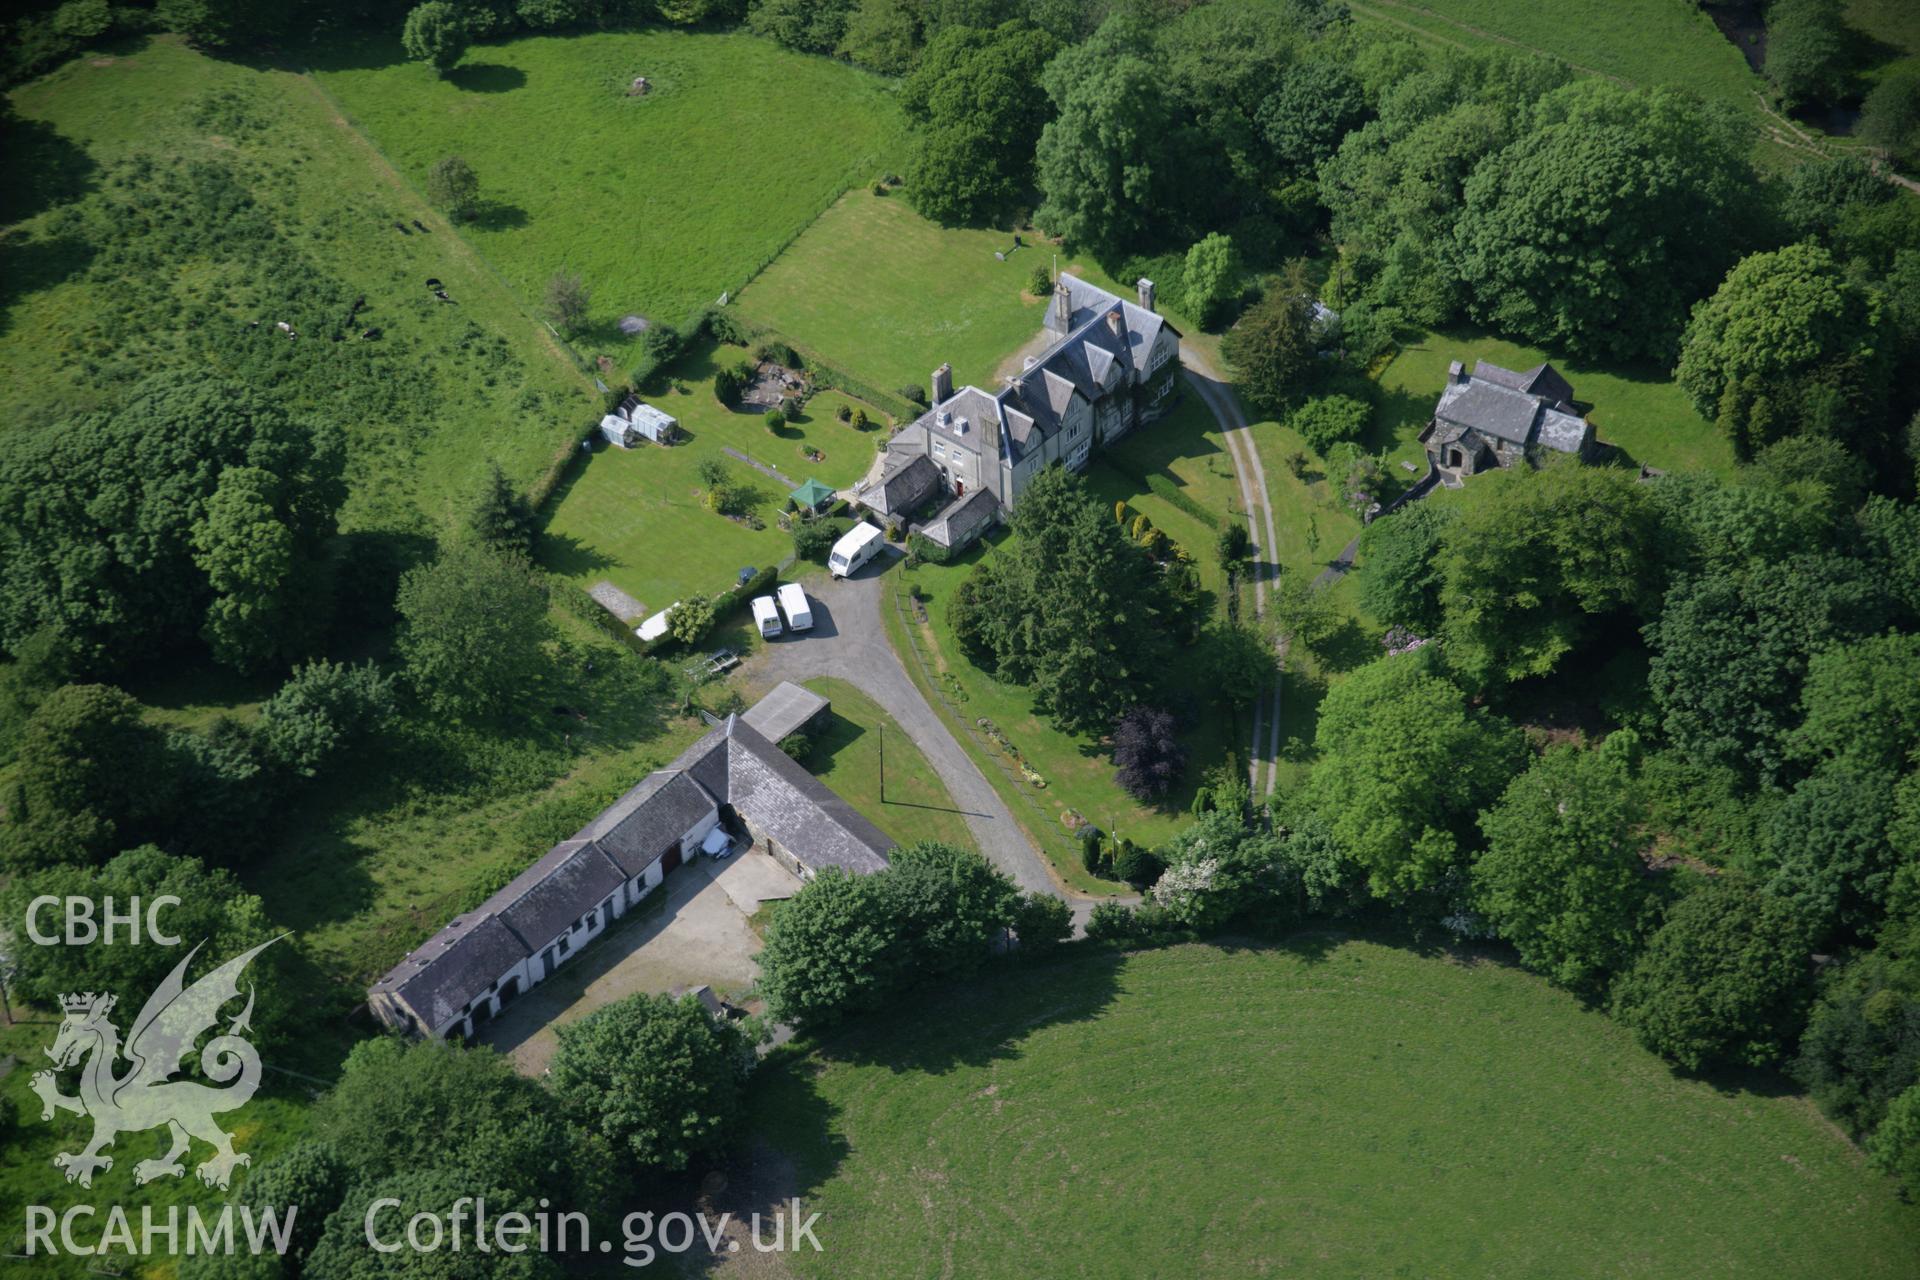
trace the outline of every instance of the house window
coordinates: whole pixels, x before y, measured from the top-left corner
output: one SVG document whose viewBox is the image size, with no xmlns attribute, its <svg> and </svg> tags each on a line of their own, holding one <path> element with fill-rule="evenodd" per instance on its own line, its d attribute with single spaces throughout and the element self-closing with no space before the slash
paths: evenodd
<svg viewBox="0 0 1920 1280">
<path fill-rule="evenodd" d="M 939 441 L 934 441 L 932 447 L 932 452 L 935 457 L 945 457 L 945 447 L 943 443 Z"/>
</svg>

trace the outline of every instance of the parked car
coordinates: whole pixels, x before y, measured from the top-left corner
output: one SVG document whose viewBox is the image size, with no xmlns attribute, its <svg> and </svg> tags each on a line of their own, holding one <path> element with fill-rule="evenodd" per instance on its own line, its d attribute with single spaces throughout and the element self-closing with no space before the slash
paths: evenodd
<svg viewBox="0 0 1920 1280">
<path fill-rule="evenodd" d="M 760 635 L 764 638 L 768 638 L 779 635 L 783 630 L 780 615 L 772 596 L 761 596 L 753 599 L 751 605 L 753 616 Z"/>
<path fill-rule="evenodd" d="M 789 583 L 780 586 L 776 594 L 777 599 L 789 630 L 797 632 L 811 629 L 813 625 L 810 603 L 804 591 L 798 584 Z"/>
<path fill-rule="evenodd" d="M 862 521 L 836 542 L 829 556 L 828 565 L 831 575 L 836 578 L 845 578 L 855 572 L 876 554 L 884 544 L 884 533 L 872 524 Z"/>
</svg>

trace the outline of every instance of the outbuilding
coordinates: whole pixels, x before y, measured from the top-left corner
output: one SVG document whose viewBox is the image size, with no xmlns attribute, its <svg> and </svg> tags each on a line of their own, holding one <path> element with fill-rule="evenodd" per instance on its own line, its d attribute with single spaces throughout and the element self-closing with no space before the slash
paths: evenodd
<svg viewBox="0 0 1920 1280">
<path fill-rule="evenodd" d="M 643 440 L 669 444 L 678 432 L 677 420 L 654 406 L 648 405 L 629 394 L 616 410 L 603 416 L 599 425 L 600 435 L 610 443 L 623 448 L 632 448 Z"/>
</svg>

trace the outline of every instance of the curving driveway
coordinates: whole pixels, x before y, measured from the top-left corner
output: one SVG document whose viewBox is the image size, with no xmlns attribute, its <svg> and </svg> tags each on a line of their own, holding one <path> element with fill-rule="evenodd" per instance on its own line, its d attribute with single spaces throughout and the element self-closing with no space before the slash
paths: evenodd
<svg viewBox="0 0 1920 1280">
<path fill-rule="evenodd" d="M 1230 386 L 1199 351 L 1182 346 L 1181 358 L 1190 382 L 1217 421 L 1233 463 L 1252 542 L 1251 571 L 1256 619 L 1266 617 L 1267 581 L 1277 573 L 1277 538 L 1261 456 L 1246 416 Z M 1249 786 L 1256 800 L 1274 793 L 1280 744 L 1281 682 L 1276 681 L 1269 697 L 1255 704 L 1249 758 Z M 1286 650 L 1285 636 L 1275 642 L 1279 658 L 1284 661 Z"/>
<path fill-rule="evenodd" d="M 883 579 L 897 552 L 874 560 L 851 579 L 835 580 L 822 575 L 807 577 L 804 586 L 813 602 L 814 627 L 808 632 L 786 635 L 761 643 L 743 666 L 742 675 L 756 685 L 824 677 L 843 679 L 859 688 L 891 715 L 931 764 L 966 820 L 981 853 L 1025 890 L 1047 892 L 1084 906 L 1075 914 L 1082 917 L 1092 903 L 1061 887 L 999 796 L 911 680 L 886 638 L 883 609 L 892 608 Z"/>
</svg>

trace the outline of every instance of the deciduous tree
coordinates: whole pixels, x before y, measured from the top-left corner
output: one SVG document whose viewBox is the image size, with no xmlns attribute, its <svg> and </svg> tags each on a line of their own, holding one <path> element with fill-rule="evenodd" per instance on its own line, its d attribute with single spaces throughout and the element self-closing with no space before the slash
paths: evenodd
<svg viewBox="0 0 1920 1280">
<path fill-rule="evenodd" d="M 1583 639 L 1593 619 L 1651 612 L 1662 577 L 1662 533 L 1651 498 L 1629 472 L 1564 464 L 1539 470 L 1505 470 L 1480 477 L 1464 496 L 1458 519 L 1447 527 L 1436 561 L 1441 580 L 1440 605 L 1449 664 L 1468 681 L 1481 687 L 1549 672 Z"/>
<path fill-rule="evenodd" d="M 68 685 L 47 695 L 29 717 L 21 739 L 18 761 L 4 789 L 8 822 L 0 832 L 0 844 L 8 864 L 16 868 L 95 862 L 143 837 L 161 805 L 160 737 L 143 723 L 141 705 L 120 689 L 102 685 Z"/>
<path fill-rule="evenodd" d="M 426 0 L 408 13 L 401 32 L 402 46 L 410 59 L 428 64 L 442 77 L 459 62 L 471 39 L 466 18 L 460 9 L 445 0 Z"/>
<path fill-rule="evenodd" d="M 1447 252 L 1451 270 L 1467 287 L 1470 315 L 1504 333 L 1556 350 L 1613 358 L 1666 357 L 1675 352 L 1689 306 L 1710 290 L 1732 259 L 1752 183 L 1749 136 L 1731 108 L 1708 107 L 1684 90 L 1626 90 L 1608 81 L 1592 78 L 1569 85 L 1541 100 L 1535 129 L 1474 168 Z"/>
<path fill-rule="evenodd" d="M 1743 456 L 1749 456 L 1778 438 L 1814 430 L 1859 444 L 1866 432 L 1880 430 L 1887 366 L 1879 347 L 1878 313 L 1869 296 L 1850 280 L 1825 248 L 1804 243 L 1744 258 L 1712 296 L 1697 307 L 1685 333 L 1675 377 L 1704 417 L 1714 418 Z"/>
<path fill-rule="evenodd" d="M 1158 707 L 1135 706 L 1122 713 L 1114 722 L 1111 736 L 1113 761 L 1116 766 L 1114 781 L 1139 801 L 1152 802 L 1164 797 L 1184 771 L 1188 754 L 1178 739 L 1178 721 L 1170 712 Z"/>
<path fill-rule="evenodd" d="M 401 581 L 396 607 L 402 621 L 397 645 L 410 684 L 430 709 L 468 719 L 501 712 L 516 703 L 541 663 L 540 645 L 548 636 L 546 585 L 524 560 L 469 544 L 445 549 L 435 561 L 408 571 Z"/>
<path fill-rule="evenodd" d="M 1731 876 L 1720 876 L 1699 885 L 1672 907 L 1629 972 L 1615 985 L 1613 1005 L 1616 1016 L 1635 1031 L 1646 1047 L 1691 1070 L 1728 1066 L 1762 1066 L 1775 1060 L 1793 1044 L 1803 1026 L 1811 975 L 1805 928 L 1790 906 Z"/>
<path fill-rule="evenodd" d="M 1238 250 L 1230 236 L 1212 232 L 1189 248 L 1184 260 L 1181 281 L 1181 296 L 1188 310 L 1203 327 L 1212 327 L 1239 294 L 1243 284 L 1244 268 Z"/>
<path fill-rule="evenodd" d="M 1319 753 L 1299 808 L 1322 824 L 1340 852 L 1365 870 L 1375 895 L 1400 899 L 1436 888 L 1449 873 L 1463 867 L 1478 838 L 1474 819 L 1521 767 L 1523 748 L 1518 733 L 1503 721 L 1468 706 L 1459 688 L 1429 672 L 1420 654 L 1378 659 L 1333 687 L 1322 704 L 1316 740 Z"/>
<path fill-rule="evenodd" d="M 544 296 L 547 315 L 564 333 L 576 333 L 584 324 L 588 315 L 590 303 L 590 289 L 577 272 L 563 271 L 556 273 L 549 279 Z"/>
<path fill-rule="evenodd" d="M 1051 35 L 1022 21 L 1010 21 L 991 30 L 949 25 L 935 35 L 901 88 L 902 104 L 919 125 L 906 175 L 908 198 L 921 213 L 941 223 L 981 224 L 1019 205 L 1032 186 L 1035 148 L 1050 113 L 1046 96 L 1033 91 L 1042 71 L 1060 47 Z"/>
<path fill-rule="evenodd" d="M 1644 814 L 1632 765 L 1638 742 L 1630 732 L 1620 730 L 1593 751 L 1566 744 L 1549 750 L 1508 786 L 1498 802 L 1479 818 L 1488 845 L 1472 866 L 1474 902 L 1500 936 L 1515 946 L 1524 964 L 1569 989 L 1593 991 L 1626 966 L 1641 941 L 1648 896 L 1639 830 Z"/>
<path fill-rule="evenodd" d="M 680 997 L 635 994 L 561 1027 L 551 1070 L 553 1090 L 575 1123 L 604 1137 L 612 1149 L 646 1169 L 684 1170 L 695 1156 L 714 1151 L 739 1119 L 752 1047 L 736 1025 L 713 1015 L 692 995 Z"/>
</svg>

